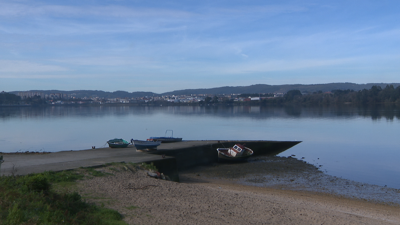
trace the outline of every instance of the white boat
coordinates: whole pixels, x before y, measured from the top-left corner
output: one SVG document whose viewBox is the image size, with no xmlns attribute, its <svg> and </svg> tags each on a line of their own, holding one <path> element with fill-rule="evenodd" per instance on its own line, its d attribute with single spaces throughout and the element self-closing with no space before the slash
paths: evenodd
<svg viewBox="0 0 400 225">
<path fill-rule="evenodd" d="M 151 150 L 156 150 L 157 148 L 161 143 L 161 141 L 150 141 L 138 140 L 134 140 L 132 139 L 131 141 L 135 146 L 137 150 L 146 150 L 144 149 Z"/>
<path fill-rule="evenodd" d="M 239 144 L 235 144 L 233 147 L 227 148 L 217 148 L 218 154 L 218 158 L 221 159 L 231 161 L 239 161 L 244 160 L 253 155 L 254 151 L 247 147 L 246 147 L 243 145 Z"/>
</svg>

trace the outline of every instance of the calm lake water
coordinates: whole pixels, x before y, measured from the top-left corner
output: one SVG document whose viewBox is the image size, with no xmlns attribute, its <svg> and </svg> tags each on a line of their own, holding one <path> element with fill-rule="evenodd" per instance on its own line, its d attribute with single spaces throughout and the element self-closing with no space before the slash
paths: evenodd
<svg viewBox="0 0 400 225">
<path fill-rule="evenodd" d="M 378 109 L 347 107 L 341 108 L 312 108 L 247 106 L 215 107 L 180 106 L 174 107 L 132 107 L 128 106 L 84 107 L 70 107 L 58 106 L 41 108 L 25 107 L 0 107 L 0 152 L 55 151 L 88 149 L 92 146 L 101 147 L 106 146 L 106 141 L 113 138 L 136 139 L 146 139 L 151 136 L 164 136 L 166 130 L 173 130 L 174 137 L 181 137 L 185 140 L 275 140 L 288 141 L 299 140 L 303 142 L 279 155 L 284 156 L 292 155 L 320 167 L 328 174 L 352 180 L 396 188 L 400 188 L 400 111 L 395 108 L 382 108 Z"/>
</svg>

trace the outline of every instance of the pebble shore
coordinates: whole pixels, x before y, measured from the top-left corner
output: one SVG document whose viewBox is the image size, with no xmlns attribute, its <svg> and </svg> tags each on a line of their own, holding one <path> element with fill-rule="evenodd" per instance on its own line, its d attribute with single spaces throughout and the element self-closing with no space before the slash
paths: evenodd
<svg viewBox="0 0 400 225">
<path fill-rule="evenodd" d="M 129 224 L 400 224 L 399 205 L 359 198 L 347 197 L 338 193 L 321 192 L 317 188 L 309 190 L 305 188 L 316 186 L 309 179 L 322 183 L 318 187 L 335 184 L 342 185 L 340 179 L 332 180 L 317 177 L 325 175 L 313 166 L 296 159 L 275 157 L 266 159 L 258 159 L 254 162 L 237 164 L 217 164 L 205 167 L 197 167 L 180 173 L 180 183 L 155 178 L 148 176 L 148 171 L 132 168 L 128 170 L 123 170 L 107 167 L 97 169 L 109 173 L 113 173 L 113 176 L 97 177 L 79 182 L 79 192 L 87 201 L 118 210 L 124 216 L 124 220 Z M 261 160 L 271 160 L 266 163 Z"/>
</svg>

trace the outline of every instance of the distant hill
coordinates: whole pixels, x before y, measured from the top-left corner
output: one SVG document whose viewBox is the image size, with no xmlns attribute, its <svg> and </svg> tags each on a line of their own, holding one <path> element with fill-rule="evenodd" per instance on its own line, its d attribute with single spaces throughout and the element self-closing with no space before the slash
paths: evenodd
<svg viewBox="0 0 400 225">
<path fill-rule="evenodd" d="M 109 92 L 94 90 L 78 90 L 70 91 L 48 90 L 32 90 L 29 92 L 39 92 L 47 94 L 55 93 L 59 93 L 73 95 L 80 98 L 87 97 L 114 98 L 129 98 L 150 96 L 173 95 L 209 94 L 209 95 L 232 94 L 243 94 L 266 93 L 285 93 L 291 90 L 300 90 L 301 92 L 310 93 L 319 91 L 326 92 L 334 90 L 351 90 L 358 91 L 364 89 L 369 89 L 373 86 L 381 86 L 383 89 L 387 85 L 393 85 L 395 88 L 400 86 L 400 83 L 369 83 L 365 84 L 345 83 L 329 83 L 325 84 L 299 84 L 277 85 L 258 84 L 247 86 L 229 86 L 212 88 L 202 89 L 189 89 L 172 91 L 159 94 L 151 92 L 131 92 L 121 91 Z M 15 91 L 10 93 L 16 94 L 21 91 Z"/>
<path fill-rule="evenodd" d="M 259 84 L 247 86 L 239 86 L 233 87 L 229 86 L 213 88 L 205 89 L 192 89 L 178 90 L 170 92 L 163 93 L 162 95 L 178 95 L 201 94 L 212 94 L 216 95 L 221 94 L 240 94 L 247 93 L 251 94 L 256 93 L 285 93 L 291 90 L 299 90 L 302 92 L 308 92 L 310 93 L 320 91 L 325 92 L 335 90 L 351 90 L 358 91 L 364 89 L 369 89 L 373 86 L 380 86 L 383 88 L 390 84 L 394 86 L 395 88 L 400 85 L 400 83 L 370 83 L 366 84 L 344 83 L 329 83 L 327 84 L 316 84 L 304 85 L 300 84 L 282 85 L 275 85 Z"/>
</svg>

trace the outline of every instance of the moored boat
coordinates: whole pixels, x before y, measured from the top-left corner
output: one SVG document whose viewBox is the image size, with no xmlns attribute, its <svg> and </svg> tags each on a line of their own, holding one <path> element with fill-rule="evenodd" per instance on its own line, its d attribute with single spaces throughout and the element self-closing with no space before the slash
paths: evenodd
<svg viewBox="0 0 400 225">
<path fill-rule="evenodd" d="M 113 139 L 112 139 L 108 141 L 107 142 L 110 148 L 126 148 L 130 143 L 123 139 L 115 138 Z"/>
<path fill-rule="evenodd" d="M 160 142 L 164 143 L 178 142 L 182 141 L 182 138 L 173 137 L 173 130 L 166 130 L 165 135 L 164 137 L 150 137 L 150 138 L 146 140 L 149 141 L 162 141 Z M 172 133 L 172 135 L 170 137 L 166 136 L 168 131 L 171 131 Z"/>
<path fill-rule="evenodd" d="M 182 138 L 165 137 L 150 137 L 150 138 L 146 140 L 151 141 L 162 141 L 160 142 L 164 143 L 178 142 L 182 141 Z"/>
<path fill-rule="evenodd" d="M 156 150 L 159 145 L 161 144 L 161 141 L 152 141 L 134 140 L 132 139 L 131 141 L 134 145 L 137 150 Z"/>
<path fill-rule="evenodd" d="M 252 156 L 254 152 L 250 148 L 246 147 L 243 145 L 239 144 L 235 144 L 233 147 L 227 148 L 217 148 L 218 154 L 218 158 L 221 159 L 231 161 L 238 161 L 245 160 L 251 156 Z"/>
</svg>

